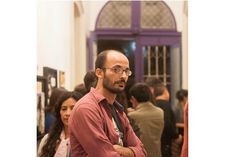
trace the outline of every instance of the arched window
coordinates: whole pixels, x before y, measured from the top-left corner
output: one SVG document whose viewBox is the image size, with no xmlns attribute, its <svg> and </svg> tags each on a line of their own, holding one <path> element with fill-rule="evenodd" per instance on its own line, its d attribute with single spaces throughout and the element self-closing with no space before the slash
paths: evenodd
<svg viewBox="0 0 236 157">
<path fill-rule="evenodd" d="M 95 29 L 95 31 L 91 33 L 91 38 L 89 43 L 90 53 L 90 69 L 93 69 L 94 65 L 94 59 L 98 53 L 106 49 L 116 49 L 122 51 L 128 58 L 130 62 L 130 67 L 133 72 L 129 80 L 127 89 L 134 84 L 132 83 L 144 81 L 147 77 L 160 77 L 169 89 L 172 101 L 174 104 L 175 96 L 175 92 L 180 89 L 181 85 L 181 33 L 177 31 L 175 17 L 171 10 L 165 2 L 161 1 L 108 1 L 101 10 L 97 18 Z M 96 49 L 94 49 L 94 45 L 96 45 Z"/>
</svg>

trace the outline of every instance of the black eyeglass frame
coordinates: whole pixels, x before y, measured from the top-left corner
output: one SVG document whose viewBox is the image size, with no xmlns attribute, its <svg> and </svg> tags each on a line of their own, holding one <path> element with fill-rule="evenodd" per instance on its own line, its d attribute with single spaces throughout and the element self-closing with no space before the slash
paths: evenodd
<svg viewBox="0 0 236 157">
<path fill-rule="evenodd" d="M 109 69 L 115 73 L 118 74 L 123 74 L 124 71 L 127 76 L 131 76 L 132 75 L 132 71 L 129 69 L 128 68 L 124 70 L 120 67 L 114 66 L 116 67 L 108 68 L 103 67 L 105 68 L 101 68 L 104 70 Z"/>
</svg>

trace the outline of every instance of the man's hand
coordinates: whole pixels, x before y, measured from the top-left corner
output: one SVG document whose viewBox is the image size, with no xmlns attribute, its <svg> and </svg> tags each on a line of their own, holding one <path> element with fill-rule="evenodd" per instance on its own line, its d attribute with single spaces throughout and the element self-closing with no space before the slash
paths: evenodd
<svg viewBox="0 0 236 157">
<path fill-rule="evenodd" d="M 113 145 L 113 147 L 118 153 L 124 157 L 134 157 L 134 155 L 133 151 L 129 148 L 120 146 L 121 145 Z"/>
</svg>

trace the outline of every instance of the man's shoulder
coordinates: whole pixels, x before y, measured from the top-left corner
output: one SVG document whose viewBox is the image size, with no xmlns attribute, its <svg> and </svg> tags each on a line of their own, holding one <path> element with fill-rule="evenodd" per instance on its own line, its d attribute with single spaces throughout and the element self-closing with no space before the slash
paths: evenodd
<svg viewBox="0 0 236 157">
<path fill-rule="evenodd" d="M 134 110 L 134 111 L 128 113 L 128 115 L 131 119 L 132 118 L 140 117 L 140 115 L 144 114 L 138 110 Z"/>
<path fill-rule="evenodd" d="M 164 112 L 162 108 L 158 106 L 153 105 L 153 109 L 154 107 L 156 112 L 159 112 L 163 113 Z"/>
</svg>

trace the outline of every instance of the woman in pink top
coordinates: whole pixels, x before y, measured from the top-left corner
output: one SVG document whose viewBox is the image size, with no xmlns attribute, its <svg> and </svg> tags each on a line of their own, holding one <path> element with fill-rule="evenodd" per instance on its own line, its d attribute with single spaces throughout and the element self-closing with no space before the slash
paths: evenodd
<svg viewBox="0 0 236 157">
<path fill-rule="evenodd" d="M 53 126 L 49 132 L 49 133 L 44 136 L 40 143 L 38 151 L 38 157 L 48 157 L 46 156 L 53 157 L 66 157 L 70 156 L 70 145 L 69 141 L 68 124 L 68 120 L 70 116 L 71 111 L 73 108 L 75 104 L 82 96 L 80 93 L 76 92 L 68 92 L 70 91 L 63 93 L 56 103 L 55 108 L 56 120 Z"/>
</svg>

